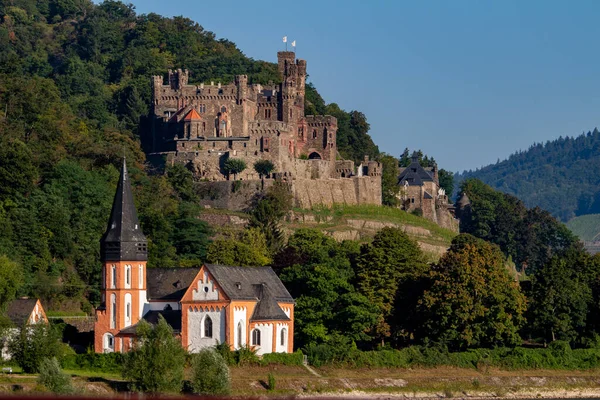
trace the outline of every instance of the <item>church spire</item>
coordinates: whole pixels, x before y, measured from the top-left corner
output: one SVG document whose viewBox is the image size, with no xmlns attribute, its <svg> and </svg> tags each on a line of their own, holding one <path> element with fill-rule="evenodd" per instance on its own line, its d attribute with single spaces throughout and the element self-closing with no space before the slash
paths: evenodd
<svg viewBox="0 0 600 400">
<path fill-rule="evenodd" d="M 136 209 L 134 204 L 132 192 L 127 170 L 126 160 L 123 157 L 123 164 L 117 188 L 107 229 L 101 240 L 101 256 L 103 261 L 143 261 L 147 260 L 147 240 L 142 231 L 139 222 Z"/>
</svg>

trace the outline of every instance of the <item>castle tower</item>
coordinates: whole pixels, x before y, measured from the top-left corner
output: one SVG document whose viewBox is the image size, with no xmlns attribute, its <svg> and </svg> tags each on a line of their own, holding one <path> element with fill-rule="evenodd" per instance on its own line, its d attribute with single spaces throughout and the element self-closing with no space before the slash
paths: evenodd
<svg viewBox="0 0 600 400">
<path fill-rule="evenodd" d="M 304 102 L 306 69 L 306 60 L 295 60 L 295 52 L 286 51 L 282 51 L 278 53 L 278 70 L 282 78 L 280 106 L 281 110 L 280 120 L 284 122 L 296 122 L 304 116 Z"/>
<path fill-rule="evenodd" d="M 95 352 L 127 351 L 132 344 L 117 336 L 121 330 L 136 323 L 141 319 L 146 298 L 146 274 L 147 252 L 147 240 L 140 227 L 134 202 L 125 159 L 124 160 L 107 228 L 101 240 L 102 280 L 102 300 L 103 306 L 96 311 L 95 338 Z"/>
</svg>

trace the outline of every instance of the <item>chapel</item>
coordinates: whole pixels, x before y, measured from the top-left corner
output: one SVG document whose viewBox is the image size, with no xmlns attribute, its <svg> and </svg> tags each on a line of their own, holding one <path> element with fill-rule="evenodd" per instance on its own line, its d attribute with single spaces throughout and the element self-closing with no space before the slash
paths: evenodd
<svg viewBox="0 0 600 400">
<path fill-rule="evenodd" d="M 96 311 L 94 347 L 96 352 L 125 352 L 131 349 L 135 340 L 137 324 L 143 319 L 152 324 L 156 324 L 162 315 L 181 341 L 183 347 L 192 353 L 225 342 L 233 349 L 249 346 L 259 355 L 275 352 L 293 353 L 294 300 L 271 267 L 243 267 L 205 264 L 198 268 L 147 268 L 148 254 L 148 242 L 139 224 L 126 164 L 124 160 L 106 231 L 101 240 L 102 278 L 102 304 Z"/>
</svg>

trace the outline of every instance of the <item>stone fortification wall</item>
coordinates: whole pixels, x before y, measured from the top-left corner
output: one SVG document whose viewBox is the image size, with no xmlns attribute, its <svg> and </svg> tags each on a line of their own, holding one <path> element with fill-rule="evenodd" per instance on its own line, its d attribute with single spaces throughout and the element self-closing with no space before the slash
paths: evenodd
<svg viewBox="0 0 600 400">
<path fill-rule="evenodd" d="M 373 177 L 356 177 L 341 179 L 320 179 L 316 180 L 306 179 L 297 179 L 292 182 L 292 189 L 297 207 L 309 209 L 315 206 L 331 206 L 336 203 L 353 205 L 358 204 L 370 204 L 381 205 L 381 176 Z"/>
<path fill-rule="evenodd" d="M 232 210 L 233 211 L 244 211 L 249 209 L 252 205 L 256 197 L 264 190 L 273 185 L 274 180 L 265 180 L 264 183 L 259 180 L 251 180 L 241 181 L 227 181 L 199 182 L 195 184 L 195 189 L 200 198 L 199 204 L 206 207 Z"/>
</svg>

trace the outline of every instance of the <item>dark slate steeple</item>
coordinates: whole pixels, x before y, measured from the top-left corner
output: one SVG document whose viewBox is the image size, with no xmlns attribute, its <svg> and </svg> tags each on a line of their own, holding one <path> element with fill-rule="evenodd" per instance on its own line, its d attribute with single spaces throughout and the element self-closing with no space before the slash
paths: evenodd
<svg viewBox="0 0 600 400">
<path fill-rule="evenodd" d="M 127 171 L 126 161 L 124 157 L 121 173 L 113 203 L 111 214 L 107 229 L 101 240 L 101 256 L 103 261 L 147 261 L 147 240 L 141 229 L 133 199 L 131 187 Z"/>
</svg>

